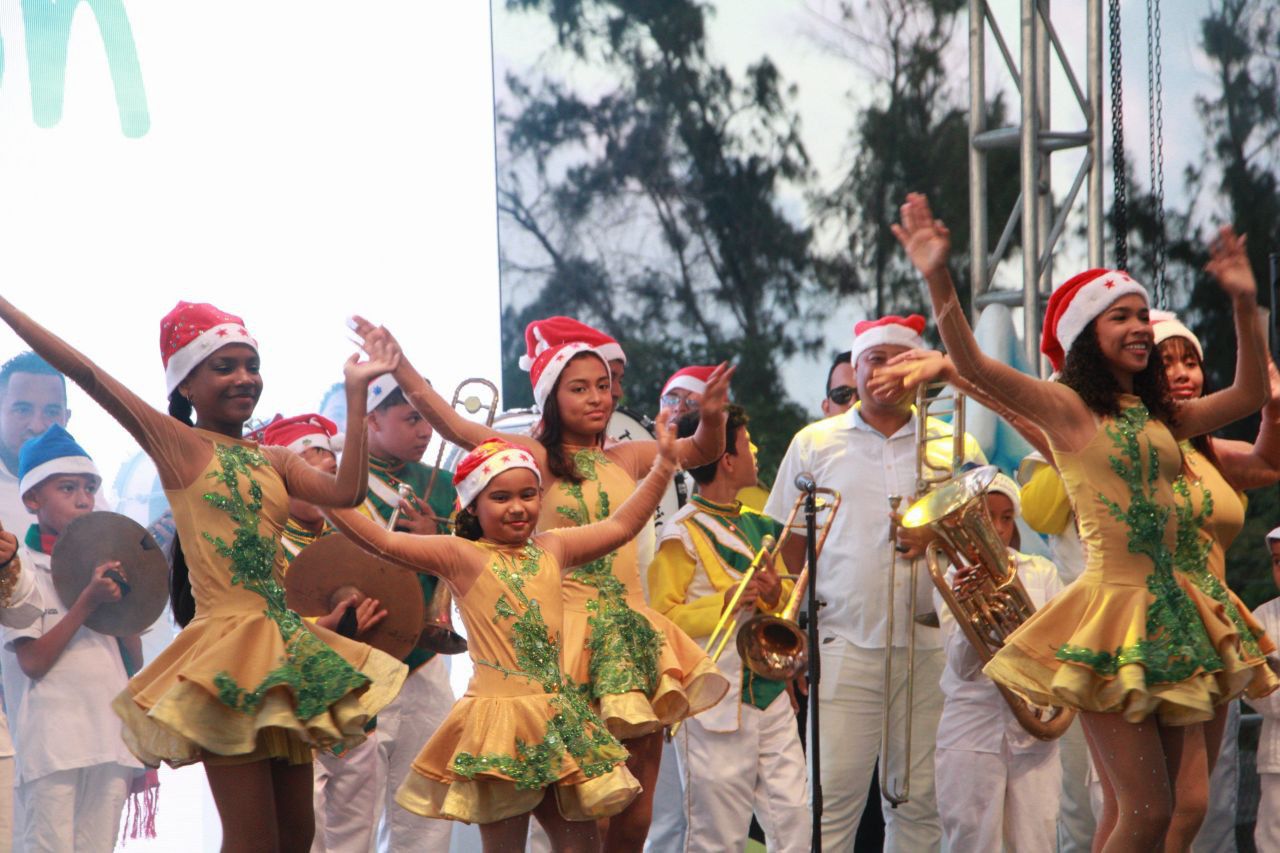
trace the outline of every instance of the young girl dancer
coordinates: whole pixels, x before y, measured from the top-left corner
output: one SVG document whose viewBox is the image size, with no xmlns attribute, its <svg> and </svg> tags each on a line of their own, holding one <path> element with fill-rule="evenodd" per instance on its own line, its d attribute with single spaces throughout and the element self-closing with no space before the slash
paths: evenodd
<svg viewBox="0 0 1280 853">
<path fill-rule="evenodd" d="M 458 517 L 458 538 L 391 532 L 355 511 L 330 512 L 334 523 L 367 550 L 417 571 L 436 574 L 449 584 L 466 625 L 474 672 L 469 688 L 422 751 L 396 796 L 400 805 L 421 815 L 480 823 L 485 850 L 523 849 L 531 811 L 545 828 L 555 850 L 597 850 L 596 819 L 618 813 L 637 795 L 639 786 L 624 765 L 627 753 L 593 712 L 577 685 L 565 680 L 559 667 L 562 614 L 561 575 L 603 557 L 635 537 L 654 511 L 677 466 L 674 431 L 665 415 L 659 422 L 659 455 L 645 480 L 611 516 L 594 523 L 533 533 L 542 505 L 541 469 L 530 452 L 496 438 L 481 443 L 462 460 L 454 479 L 463 511 Z"/>
<path fill-rule="evenodd" d="M 932 216 L 926 198 L 913 194 L 902 208 L 902 222 L 893 229 L 928 284 L 940 332 L 959 373 L 1045 432 L 1076 511 L 1089 557 L 1085 574 L 1014 633 L 985 669 L 992 678 L 1039 703 L 1077 707 L 1107 796 L 1094 850 L 1153 850 L 1164 846 L 1174 809 L 1187 805 L 1184 826 L 1191 827 L 1202 817 L 1207 773 L 1203 722 L 1213 717 L 1215 707 L 1243 692 L 1266 694 L 1277 685 L 1262 656 L 1273 646 L 1252 630 L 1246 610 L 1232 600 L 1225 606 L 1186 579 L 1204 567 L 1201 529 L 1213 511 L 1202 490 L 1182 476 L 1177 439 L 1213 431 L 1256 410 L 1266 399 L 1264 348 L 1257 327 L 1256 287 L 1244 259 L 1243 241 L 1224 229 L 1209 267 L 1234 305 L 1239 353 L 1234 385 L 1205 399 L 1171 402 L 1160 363 L 1153 358 L 1146 290 L 1122 272 L 1091 269 L 1056 289 L 1047 309 L 1042 350 L 1062 373 L 1058 383 L 1035 379 L 982 354 L 965 319 L 947 268 L 950 232 Z"/>
<path fill-rule="evenodd" d="M 604 843 L 608 850 L 640 850 L 647 834 L 661 755 L 661 728 L 714 705 L 729 687 L 724 678 L 697 645 L 665 617 L 648 607 L 640 582 L 636 543 L 628 540 L 615 551 L 576 569 L 564 578 L 564 670 L 566 677 L 585 687 L 611 733 L 625 741 L 631 756 L 627 765 L 645 790 L 626 811 L 610 819 Z M 533 437 L 504 436 L 528 450 L 537 461 L 546 490 L 538 521 L 538 530 L 580 526 L 608 517 L 651 466 L 659 448 L 656 441 L 605 442 L 605 429 L 613 408 L 608 365 L 595 349 L 579 342 L 557 340 L 551 329 L 528 333 L 531 382 L 543 417 Z M 446 440 L 467 448 L 502 434 L 460 416 L 403 358 L 394 375 L 408 398 Z M 702 402 L 700 427 L 692 437 L 676 441 L 676 451 L 683 467 L 714 461 L 723 452 L 725 403 L 732 370 L 722 366 L 710 379 Z M 357 317 L 355 329 L 364 337 L 386 332 Z"/>
<path fill-rule="evenodd" d="M 397 693 L 406 668 L 387 655 L 319 628 L 309 628 L 283 603 L 281 538 L 291 495 L 319 505 L 354 506 L 364 499 L 367 453 L 362 415 L 368 380 L 394 368 L 398 358 L 393 342 L 371 342 L 366 363 L 353 356 L 344 366 L 351 440 L 336 476 L 317 470 L 285 448 L 261 447 L 240 437 L 262 390 L 257 346 L 240 319 L 206 304 L 179 303 L 161 322 L 161 347 L 172 416 L 157 411 L 64 342 L 0 298 L 0 317 L 37 352 L 79 385 L 133 436 L 155 463 L 173 512 L 194 595 L 196 615 L 166 650 L 135 676 L 113 706 L 125 723 L 123 735 L 134 754 L 147 764 L 203 762 L 222 823 L 224 851 L 309 850 L 313 833 L 311 749 L 360 743 L 365 723 Z"/>
</svg>

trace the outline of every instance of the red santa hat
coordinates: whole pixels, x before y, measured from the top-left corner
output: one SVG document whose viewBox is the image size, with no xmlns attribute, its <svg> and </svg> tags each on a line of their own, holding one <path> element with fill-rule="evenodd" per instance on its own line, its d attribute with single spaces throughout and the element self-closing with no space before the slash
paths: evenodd
<svg viewBox="0 0 1280 853">
<path fill-rule="evenodd" d="M 529 323 L 525 329 L 526 353 L 519 358 L 519 367 L 529 372 L 539 355 L 556 346 L 567 343 L 584 343 L 595 349 L 607 361 L 620 360 L 626 363 L 626 356 L 619 343 L 608 335 L 573 318 L 562 316 L 554 316 Z"/>
<path fill-rule="evenodd" d="M 1153 308 L 1150 312 L 1150 320 L 1154 336 L 1154 343 L 1157 347 L 1162 341 L 1175 337 L 1181 337 L 1187 339 L 1192 345 L 1203 362 L 1203 352 L 1201 343 L 1196 335 L 1178 319 L 1175 313 Z"/>
<path fill-rule="evenodd" d="M 263 431 L 261 445 L 282 446 L 296 453 L 300 453 L 308 449 L 317 448 L 326 449 L 336 454 L 342 450 L 343 437 L 335 423 L 329 419 L 319 414 L 306 414 L 287 418 L 281 418 L 268 425 Z"/>
<path fill-rule="evenodd" d="M 1066 355 L 1081 332 L 1119 298 L 1133 294 L 1139 295 L 1149 304 L 1147 290 L 1123 271 L 1104 269 L 1091 269 L 1074 276 L 1056 289 L 1050 297 L 1046 310 L 1040 348 L 1055 370 L 1062 370 Z"/>
<path fill-rule="evenodd" d="M 860 354 L 873 347 L 881 345 L 896 345 L 908 348 L 922 348 L 926 345 L 922 336 L 926 323 L 925 318 L 917 313 L 906 317 L 891 315 L 875 320 L 866 320 L 858 322 L 854 328 L 854 339 L 851 350 L 851 364 L 856 365 Z"/>
<path fill-rule="evenodd" d="M 465 508 L 471 504 L 493 478 L 507 471 L 519 468 L 525 468 L 534 472 L 540 485 L 542 481 L 540 470 L 535 459 L 529 451 L 502 439 L 494 438 L 485 441 L 475 447 L 461 460 L 453 477 L 459 508 Z"/>
<path fill-rule="evenodd" d="M 546 401 L 564 369 L 572 358 L 582 353 L 590 353 L 600 357 L 607 371 L 608 367 L 607 360 L 593 347 L 581 342 L 559 344 L 540 353 L 533 362 L 530 372 L 530 376 L 534 398 L 539 409 L 544 409 Z"/>
<path fill-rule="evenodd" d="M 387 373 L 374 378 L 369 384 L 366 399 L 366 414 L 373 412 L 375 408 L 388 398 L 390 394 L 400 387 L 393 374 Z"/>
<path fill-rule="evenodd" d="M 695 394 L 701 394 L 705 392 L 708 380 L 716 368 L 716 365 L 695 365 L 681 368 L 671 375 L 664 385 L 660 396 L 664 396 L 676 389 L 683 389 Z"/>
<path fill-rule="evenodd" d="M 211 304 L 180 301 L 161 321 L 160 348 L 165 371 L 166 393 L 171 395 L 197 365 L 222 346 L 234 343 L 247 345 L 257 351 L 257 342 L 248 332 L 241 318 L 221 311 Z"/>
</svg>

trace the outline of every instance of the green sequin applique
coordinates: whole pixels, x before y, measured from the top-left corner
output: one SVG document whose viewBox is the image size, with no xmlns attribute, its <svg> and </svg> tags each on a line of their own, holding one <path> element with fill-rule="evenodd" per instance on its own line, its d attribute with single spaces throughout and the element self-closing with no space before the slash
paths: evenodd
<svg viewBox="0 0 1280 853">
<path fill-rule="evenodd" d="M 251 471 L 269 464 L 262 452 L 242 446 L 214 444 L 220 469 L 206 476 L 223 484 L 228 493 L 208 492 L 202 497 L 212 506 L 230 515 L 237 526 L 232 544 L 204 532 L 221 556 L 230 560 L 231 582 L 261 596 L 266 602 L 265 615 L 277 625 L 285 645 L 285 659 L 252 690 L 240 686 L 226 670 L 214 677 L 220 702 L 248 716 L 256 713 L 269 689 L 287 685 L 295 696 L 297 718 L 306 720 L 319 715 L 344 695 L 369 683 L 370 679 L 355 669 L 307 629 L 300 617 L 286 606 L 284 591 L 275 578 L 274 565 L 278 541 L 259 532 L 259 514 L 262 508 L 262 490 Z M 249 500 L 245 500 L 238 488 L 241 475 L 248 481 Z"/>
<path fill-rule="evenodd" d="M 596 590 L 598 596 L 587 604 L 590 637 L 587 642 L 590 696 L 594 699 L 636 691 L 651 695 L 657 687 L 659 655 L 665 639 L 642 614 L 636 612 L 626 603 L 626 586 L 612 573 L 615 555 L 611 554 L 577 568 L 571 575 L 572 579 Z M 602 487 L 599 491 L 599 515 L 592 519 L 581 484 L 562 481 L 558 487 L 575 501 L 576 507 L 557 507 L 558 513 L 580 527 L 607 518 L 611 510 L 609 495 Z M 597 449 L 584 449 L 576 452 L 573 459 L 577 472 L 586 481 L 598 482 L 597 465 L 610 464 L 603 452 Z"/>
<path fill-rule="evenodd" d="M 1106 651 L 1064 644 L 1056 653 L 1057 660 L 1085 664 L 1101 675 L 1112 676 L 1123 666 L 1137 663 L 1145 667 L 1147 684 L 1168 683 L 1186 680 L 1198 670 L 1215 673 L 1223 667 L 1195 607 L 1174 576 L 1175 566 L 1193 567 L 1198 556 L 1202 566 L 1204 553 L 1195 541 L 1198 522 L 1192 517 L 1189 499 L 1179 502 L 1175 491 L 1177 534 L 1175 550 L 1171 552 L 1163 537 L 1172 510 L 1158 501 L 1159 458 L 1156 447 L 1148 441 L 1145 454 L 1139 436 L 1150 419 L 1146 408 L 1140 404 L 1125 409 L 1105 430 L 1120 454 L 1110 457 L 1112 472 L 1127 484 L 1131 498 L 1127 509 L 1099 494 L 1112 516 L 1128 528 L 1128 552 L 1148 558 L 1154 568 L 1147 577 L 1147 589 L 1154 598 L 1147 610 L 1146 637 L 1132 646 Z"/>
<path fill-rule="evenodd" d="M 482 772 L 497 772 L 514 780 L 517 789 L 534 790 L 552 784 L 560 778 L 564 752 L 572 756 L 587 778 L 602 776 L 626 759 L 627 753 L 596 716 L 577 687 L 567 683 L 560 668 L 560 650 L 541 616 L 539 603 L 525 594 L 525 581 L 537 573 L 542 550 L 529 543 L 517 555 L 496 552 L 492 572 L 508 589 L 511 599 L 504 593 L 497 602 L 494 624 L 509 622 L 516 662 L 515 669 L 477 658 L 474 664 L 493 668 L 508 676 L 536 682 L 543 691 L 553 695 L 549 700 L 556 713 L 548 722 L 544 740 L 534 745 L 517 740 L 515 755 L 458 753 L 451 764 L 454 772 L 469 779 Z M 516 602 L 524 609 L 518 614 Z"/>
</svg>

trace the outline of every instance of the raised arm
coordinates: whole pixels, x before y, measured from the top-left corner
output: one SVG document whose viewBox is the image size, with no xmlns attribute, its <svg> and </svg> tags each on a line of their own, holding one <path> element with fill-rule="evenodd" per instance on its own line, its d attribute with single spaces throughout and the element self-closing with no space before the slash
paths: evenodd
<svg viewBox="0 0 1280 853">
<path fill-rule="evenodd" d="M 565 572 L 611 553 L 638 535 L 655 511 L 664 492 L 677 468 L 675 461 L 676 443 L 674 436 L 675 428 L 668 410 L 659 415 L 657 427 L 659 452 L 650 472 L 616 512 L 601 521 L 580 527 L 558 528 L 539 533 L 536 538 L 538 542 L 552 552 Z"/>
<path fill-rule="evenodd" d="M 529 436 L 502 433 L 490 427 L 462 416 L 432 387 L 402 354 L 394 376 L 406 398 L 442 438 L 466 450 L 470 450 L 487 440 L 497 437 L 531 451 L 546 475 L 546 453 L 540 442 Z M 352 327 L 366 342 L 383 338 L 394 341 L 385 327 L 377 326 L 359 316 L 352 318 Z"/>
<path fill-rule="evenodd" d="M 1003 408 L 1039 427 L 1059 446 L 1065 449 L 1077 449 L 1083 446 L 1097 430 L 1089 410 L 1076 394 L 1064 386 L 1032 377 L 983 353 L 978 345 L 960 304 L 947 265 L 950 249 L 950 232 L 941 221 L 935 219 L 924 195 L 912 193 L 901 209 L 901 223 L 892 226 L 895 235 L 927 283 L 939 333 L 960 376 L 984 391 L 989 398 Z"/>
<path fill-rule="evenodd" d="M 32 349 L 79 386 L 125 428 L 156 464 L 162 484 L 167 488 L 180 488 L 189 484 L 205 467 L 212 451 L 193 431 L 172 417 L 153 408 L 121 383 L 104 372 L 78 351 L 20 311 L 5 299 L 0 298 L 0 316 Z"/>
<path fill-rule="evenodd" d="M 1245 249 L 1245 237 L 1236 235 L 1230 226 L 1224 226 L 1211 246 L 1211 259 L 1206 269 L 1217 281 L 1232 303 L 1237 345 L 1237 359 L 1235 377 L 1231 386 L 1209 395 L 1183 403 L 1178 410 L 1178 422 L 1173 431 L 1176 437 L 1183 438 L 1212 432 L 1253 413 L 1266 403 L 1268 394 L 1266 337 L 1259 321 L 1256 284 Z"/>
<path fill-rule="evenodd" d="M 328 509 L 325 515 L 338 529 L 365 551 L 415 572 L 434 575 L 446 580 L 459 596 L 465 595 L 481 569 L 484 561 L 480 551 L 470 542 L 453 536 L 437 535 L 421 535 L 392 531 L 355 509 Z"/>
<path fill-rule="evenodd" d="M 675 446 L 676 457 L 682 469 L 696 468 L 718 460 L 725 453 L 725 413 L 729 384 L 735 369 L 722 362 L 709 378 L 700 408 L 698 426 L 690 437 L 676 439 Z M 617 452 L 617 459 L 636 480 L 648 473 L 659 453 L 659 443 L 655 440 L 625 440 L 606 448 Z"/>
</svg>

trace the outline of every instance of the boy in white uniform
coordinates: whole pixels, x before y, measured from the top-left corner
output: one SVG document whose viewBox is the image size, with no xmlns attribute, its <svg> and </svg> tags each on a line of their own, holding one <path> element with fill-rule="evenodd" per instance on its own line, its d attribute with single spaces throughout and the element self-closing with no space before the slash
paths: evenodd
<svg viewBox="0 0 1280 853">
<path fill-rule="evenodd" d="M 126 650 L 140 666 L 141 648 L 137 637 L 122 641 L 86 628 L 83 623 L 99 604 L 120 600 L 121 588 L 106 574 L 112 570 L 126 576 L 127 569 L 112 561 L 95 567 L 92 579 L 71 607 L 64 607 L 53 585 L 49 555 L 58 536 L 72 520 L 91 512 L 101 478 L 89 457 L 59 425 L 24 444 L 20 456 L 20 495 L 36 517 L 20 552 L 23 568 L 29 570 L 44 611 L 29 627 L 3 629 L 3 680 L 17 754 L 16 847 L 26 851 L 113 851 L 122 811 L 132 778 L 141 765 L 128 751 L 121 737 L 121 724 L 110 708 L 111 701 L 124 689 L 128 680 L 122 655 Z"/>
<path fill-rule="evenodd" d="M 1256 849 L 1260 851 L 1280 851 L 1280 690 L 1267 697 L 1247 701 L 1263 718 L 1256 756 L 1256 770 L 1259 775 L 1261 788 L 1254 835 Z M 1274 598 L 1254 609 L 1254 615 L 1272 638 L 1280 636 L 1280 598 Z M 1271 556 L 1271 564 L 1274 581 L 1280 587 L 1280 526 L 1268 532 L 1266 538 Z"/>
<path fill-rule="evenodd" d="M 960 851 L 1046 851 L 1055 849 L 1061 770 L 1056 742 L 1041 742 L 1021 728 L 994 683 L 982 673 L 983 662 L 936 591 L 934 596 L 943 631 L 946 662 L 940 683 L 945 697 L 936 741 L 935 776 L 939 811 L 948 849 Z M 1011 547 L 1019 505 L 1019 487 L 1008 477 L 1000 473 L 988 488 L 987 503 L 995 528 L 1017 563 L 1017 574 L 1037 609 L 1063 588 L 1056 567 L 1045 558 L 1021 554 Z"/>
</svg>

